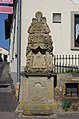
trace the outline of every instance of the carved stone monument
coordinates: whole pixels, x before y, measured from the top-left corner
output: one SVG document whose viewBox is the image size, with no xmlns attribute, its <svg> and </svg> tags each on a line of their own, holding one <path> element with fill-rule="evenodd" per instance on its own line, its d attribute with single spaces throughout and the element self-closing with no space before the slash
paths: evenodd
<svg viewBox="0 0 79 119">
<path fill-rule="evenodd" d="M 21 110 L 24 115 L 49 115 L 53 113 L 54 94 L 54 77 L 55 75 L 53 73 L 53 49 L 52 42 L 53 44 L 50 34 L 49 36 L 50 30 L 47 24 L 46 19 L 39 10 L 35 15 L 35 18 L 32 19 L 32 21 L 31 25 L 28 30 L 29 35 L 28 38 L 28 44 L 26 50 L 26 66 L 23 74 L 22 75 L 21 93 L 21 101 L 19 106 L 18 109 Z"/>
</svg>

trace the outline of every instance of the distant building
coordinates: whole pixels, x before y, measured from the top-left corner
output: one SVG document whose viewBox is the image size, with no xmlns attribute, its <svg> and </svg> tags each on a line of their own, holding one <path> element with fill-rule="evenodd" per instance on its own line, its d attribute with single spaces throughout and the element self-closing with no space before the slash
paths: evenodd
<svg viewBox="0 0 79 119">
<path fill-rule="evenodd" d="M 71 0 L 74 2 L 72 3 L 79 4 L 79 0 Z"/>
<path fill-rule="evenodd" d="M 9 50 L 8 50 L 4 48 L 0 47 L 0 62 L 7 61 L 5 62 L 9 62 Z"/>
</svg>

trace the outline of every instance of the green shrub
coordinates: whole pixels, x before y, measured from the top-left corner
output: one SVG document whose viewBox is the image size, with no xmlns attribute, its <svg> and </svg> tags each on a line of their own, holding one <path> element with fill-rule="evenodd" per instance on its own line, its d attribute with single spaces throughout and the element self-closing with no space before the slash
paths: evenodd
<svg viewBox="0 0 79 119">
<path fill-rule="evenodd" d="M 65 111 L 68 111 L 68 107 L 69 109 L 71 105 L 71 101 L 66 99 L 63 101 L 63 102 L 62 106 Z"/>
</svg>

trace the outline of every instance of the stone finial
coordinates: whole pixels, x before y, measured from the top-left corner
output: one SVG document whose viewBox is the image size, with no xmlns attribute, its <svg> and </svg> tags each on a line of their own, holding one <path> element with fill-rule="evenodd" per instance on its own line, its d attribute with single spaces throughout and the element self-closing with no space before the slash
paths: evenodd
<svg viewBox="0 0 79 119">
<path fill-rule="evenodd" d="M 38 22 L 40 22 L 42 20 L 42 16 L 43 16 L 42 12 L 38 11 L 37 13 L 36 11 L 35 17 L 36 17 Z"/>
<path fill-rule="evenodd" d="M 33 18 L 32 21 L 31 25 L 28 30 L 28 33 L 32 33 L 31 34 L 40 32 L 41 33 L 50 33 L 50 30 L 46 22 L 46 18 L 44 17 L 43 16 L 42 12 L 38 11 L 37 13 L 36 11 L 35 17 L 37 18 Z"/>
</svg>

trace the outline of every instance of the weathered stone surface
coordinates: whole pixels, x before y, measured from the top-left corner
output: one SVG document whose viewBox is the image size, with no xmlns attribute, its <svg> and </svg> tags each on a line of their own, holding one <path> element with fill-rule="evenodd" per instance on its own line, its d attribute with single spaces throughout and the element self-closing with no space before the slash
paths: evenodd
<svg viewBox="0 0 79 119">
<path fill-rule="evenodd" d="M 18 107 L 19 110 L 22 110 L 23 114 L 26 115 L 49 115 L 53 113 L 54 93 L 54 77 L 55 75 L 53 73 L 53 49 L 51 36 L 49 35 L 50 31 L 48 26 L 46 22 L 46 18 L 44 17 L 43 16 L 41 12 L 38 12 L 35 14 L 36 18 L 33 18 L 32 21 L 31 25 L 28 30 L 29 35 L 28 39 L 28 43 L 26 51 L 26 59 L 27 57 L 26 65 L 24 73 L 22 72 L 22 82 L 21 86 L 22 90 L 22 97 L 21 102 Z"/>
<path fill-rule="evenodd" d="M 75 75 L 73 76 L 73 74 L 72 73 L 65 73 L 65 74 L 63 73 L 62 74 L 57 74 L 57 85 L 55 89 L 55 96 L 57 100 L 60 100 L 68 96 L 65 95 L 66 94 L 66 84 L 69 84 L 70 83 L 72 85 L 72 84 L 78 84 L 78 92 L 79 92 L 79 77 L 77 77 L 77 75 Z M 73 96 L 72 98 L 74 98 Z M 79 95 L 79 93 L 78 94 Z M 77 98 L 75 97 L 75 98 Z M 75 76 L 75 77 L 74 77 Z"/>
<path fill-rule="evenodd" d="M 22 95 L 22 101 L 26 101 L 27 99 L 27 102 L 36 103 L 52 103 L 54 98 L 54 94 L 53 90 L 54 86 L 53 81 L 54 83 L 54 77 L 51 77 L 49 80 L 48 77 L 36 76 L 28 76 L 28 78 L 24 78 L 22 81 L 22 93 L 23 97 Z"/>
<path fill-rule="evenodd" d="M 53 114 L 53 107 L 52 109 L 53 105 L 54 104 L 51 104 L 47 105 L 49 104 L 44 104 L 40 105 L 40 104 L 37 105 L 31 104 L 28 105 L 27 104 L 23 111 L 23 114 L 26 115 L 44 115 L 42 116 L 46 115 L 50 115 Z"/>
<path fill-rule="evenodd" d="M 39 72 L 44 73 L 50 72 L 53 72 L 53 59 L 52 61 L 53 53 L 53 48 L 52 43 L 53 43 L 50 34 L 49 36 L 50 30 L 47 24 L 45 16 L 44 18 L 41 12 L 38 12 L 35 14 L 36 18 L 33 18 L 32 21 L 31 25 L 28 30 L 29 35 L 28 38 L 28 45 L 26 51 L 26 57 L 27 55 L 26 59 L 27 58 L 25 70 L 26 74 L 28 73 L 37 72 L 35 73 Z"/>
<path fill-rule="evenodd" d="M 33 103 L 48 103 L 52 102 L 53 97 L 54 99 L 53 94 L 53 90 L 51 90 L 53 87 L 52 83 L 52 79 L 49 79 L 48 81 L 48 77 L 44 77 L 38 76 L 40 77 L 35 76 L 31 76 L 31 78 L 29 75 L 28 80 L 28 94 L 29 92 L 28 96 L 28 100 Z"/>
<path fill-rule="evenodd" d="M 53 106 L 54 104 L 54 83 L 53 85 L 54 81 L 54 77 L 50 77 L 49 80 L 47 76 L 46 77 L 42 76 L 28 76 L 28 78 L 24 78 L 22 81 L 22 102 L 19 104 L 18 108 L 19 110 L 23 110 L 23 114 L 26 115 L 36 115 L 34 114 L 39 115 L 48 115 L 52 114 L 55 106 Z"/>
</svg>

